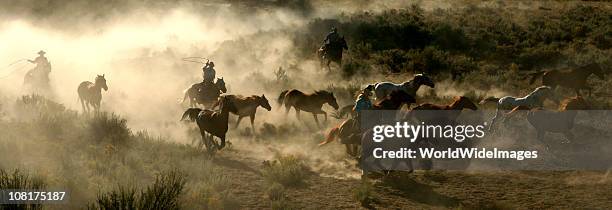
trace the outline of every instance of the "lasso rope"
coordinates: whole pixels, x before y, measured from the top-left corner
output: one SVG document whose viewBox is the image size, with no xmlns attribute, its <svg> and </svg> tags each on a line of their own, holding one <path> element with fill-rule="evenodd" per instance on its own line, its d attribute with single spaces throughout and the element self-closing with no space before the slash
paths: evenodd
<svg viewBox="0 0 612 210">
<path fill-rule="evenodd" d="M 207 63 L 202 61 L 204 60 L 208 60 L 208 59 L 201 57 L 185 57 L 187 58 L 182 58 L 183 61 L 198 63 L 205 64 Z"/>
<path fill-rule="evenodd" d="M 25 61 L 28 59 L 20 59 L 18 60 L 13 62 L 5 66 L 1 69 L 0 70 L 0 79 L 3 78 L 5 78 L 11 75 L 12 73 L 20 71 L 24 69 L 24 67 L 28 66 L 26 62 L 25 65 L 20 66 L 17 68 L 11 68 L 13 69 L 8 72 L 3 74 L 2 72 L 8 69 L 14 65 L 19 63 L 23 61 Z"/>
</svg>

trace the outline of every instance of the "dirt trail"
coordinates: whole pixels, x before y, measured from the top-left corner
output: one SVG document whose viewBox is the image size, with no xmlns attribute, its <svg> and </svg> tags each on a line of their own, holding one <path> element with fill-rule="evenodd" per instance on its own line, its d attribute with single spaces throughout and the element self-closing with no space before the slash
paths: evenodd
<svg viewBox="0 0 612 210">
<path fill-rule="evenodd" d="M 517 172 L 509 171 L 485 173 L 486 172 L 440 171 L 425 172 L 418 171 L 411 174 L 398 172 L 387 177 L 371 179 L 374 186 L 372 194 L 374 200 L 369 208 L 382 209 L 421 209 L 492 208 L 496 209 L 521 208 L 575 208 L 604 209 L 612 207 L 612 181 L 606 172 Z M 260 172 L 263 160 L 242 149 L 234 148 L 219 153 L 214 162 L 223 169 L 222 173 L 230 178 L 233 193 L 243 208 L 254 209 L 270 209 L 270 203 L 265 195 L 266 183 Z M 364 209 L 358 202 L 353 199 L 353 190 L 360 185 L 360 180 L 351 178 L 344 179 L 324 176 L 314 172 L 306 180 L 302 187 L 289 187 L 285 193 L 293 206 L 300 209 Z"/>
</svg>

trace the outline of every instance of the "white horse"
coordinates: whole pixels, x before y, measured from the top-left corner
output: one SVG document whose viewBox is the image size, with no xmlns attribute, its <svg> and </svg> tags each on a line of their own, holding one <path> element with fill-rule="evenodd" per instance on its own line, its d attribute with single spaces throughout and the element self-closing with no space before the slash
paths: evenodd
<svg viewBox="0 0 612 210">
<path fill-rule="evenodd" d="M 382 82 L 368 85 L 367 89 L 374 89 L 376 100 L 382 99 L 384 98 L 393 91 L 398 90 L 402 90 L 412 96 L 416 98 L 416 93 L 421 86 L 422 85 L 426 85 L 434 89 L 435 85 L 432 79 L 422 74 L 416 74 L 412 80 L 399 84 L 388 82 Z"/>
<path fill-rule="evenodd" d="M 548 98 L 557 101 L 556 99 L 551 97 L 553 92 L 551 87 L 547 86 L 540 86 L 532 92 L 524 97 L 518 98 L 510 96 L 506 96 L 501 98 L 490 97 L 482 100 L 479 104 L 484 104 L 488 102 L 496 102 L 496 114 L 492 119 L 489 128 L 491 130 L 498 117 L 503 114 L 502 111 L 505 110 L 511 110 L 516 107 L 520 106 L 524 106 L 530 109 L 540 107 L 542 107 L 544 100 Z"/>
</svg>

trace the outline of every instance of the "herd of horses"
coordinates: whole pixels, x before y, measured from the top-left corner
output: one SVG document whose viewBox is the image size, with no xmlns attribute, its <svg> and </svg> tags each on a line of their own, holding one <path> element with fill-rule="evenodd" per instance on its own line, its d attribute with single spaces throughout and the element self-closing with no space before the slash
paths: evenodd
<svg viewBox="0 0 612 210">
<path fill-rule="evenodd" d="M 593 64 L 568 70 L 553 70 L 540 72 L 531 75 L 535 78 L 542 77 L 542 86 L 537 87 L 530 93 L 523 97 L 506 96 L 501 98 L 489 97 L 480 101 L 479 105 L 494 103 L 496 107 L 496 112 L 489 125 L 489 131 L 493 130 L 496 122 L 499 118 L 513 115 L 520 110 L 528 110 L 526 117 L 528 122 L 537 130 L 537 139 L 543 140 L 546 132 L 563 133 L 569 140 L 574 139 L 571 131 L 577 110 L 590 109 L 589 103 L 581 96 L 580 90 L 591 90 L 586 82 L 589 75 L 596 75 L 599 79 L 604 79 L 604 71 L 599 65 Z M 199 83 L 193 85 L 185 91 L 183 101 L 190 100 L 190 107 L 183 114 L 181 120 L 195 121 L 198 126 L 203 140 L 199 145 L 204 145 L 210 154 L 223 148 L 226 144 L 226 134 L 229 129 L 229 114 L 232 113 L 238 116 L 236 128 L 244 117 L 249 117 L 252 131 L 255 132 L 254 124 L 257 108 L 262 107 L 271 112 L 272 107 L 265 95 L 254 95 L 246 97 L 238 95 L 226 94 L 227 90 L 223 78 L 218 78 L 214 84 L 206 85 Z M 411 105 L 417 103 L 417 92 L 421 86 L 436 87 L 432 78 L 422 74 L 416 74 L 412 80 L 398 84 L 387 82 L 381 82 L 367 85 L 362 91 L 373 91 L 375 96 L 372 110 L 392 110 L 404 112 L 404 116 L 414 118 L 423 122 L 427 121 L 430 116 L 415 111 L 422 110 L 453 110 L 457 111 L 443 117 L 445 121 L 452 122 L 457 119 L 462 110 L 478 110 L 478 105 L 466 96 L 456 96 L 450 104 L 443 105 L 424 103 L 419 104 L 410 109 Z M 336 110 L 334 117 L 341 118 L 350 113 L 354 105 L 350 104 L 340 108 L 333 92 L 323 90 L 319 90 L 309 93 L 294 89 L 281 91 L 277 99 L 278 104 L 285 107 L 286 115 L 293 108 L 299 120 L 301 111 L 313 114 L 315 122 L 319 125 L 318 115 L 322 114 L 327 122 L 327 114 L 323 109 L 323 105 L 327 104 Z M 320 146 L 327 144 L 337 139 L 346 146 L 347 154 L 355 158 L 359 157 L 364 133 L 355 122 L 355 118 L 349 117 L 329 131 Z M 78 94 L 84 111 L 90 111 L 90 105 L 95 110 L 100 109 L 101 89 L 108 90 L 104 75 L 98 75 L 93 82 L 84 81 L 78 86 Z M 568 98 L 561 103 L 556 92 L 558 86 L 575 90 L 576 96 Z M 545 100 L 551 100 L 560 105 L 559 110 L 547 110 L 542 107 Z M 220 139 L 220 144 L 216 142 L 215 137 Z M 198 104 L 209 108 L 199 108 Z"/>
</svg>

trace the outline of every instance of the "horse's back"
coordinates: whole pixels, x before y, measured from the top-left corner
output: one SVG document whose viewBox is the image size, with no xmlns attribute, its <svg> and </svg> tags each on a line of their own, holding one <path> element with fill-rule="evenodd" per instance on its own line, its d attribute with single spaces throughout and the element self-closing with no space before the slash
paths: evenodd
<svg viewBox="0 0 612 210">
<path fill-rule="evenodd" d="M 79 95 L 80 96 L 82 97 L 87 94 L 89 88 L 93 86 L 94 84 L 92 82 L 86 81 L 84 81 L 79 84 L 77 91 Z"/>
</svg>

